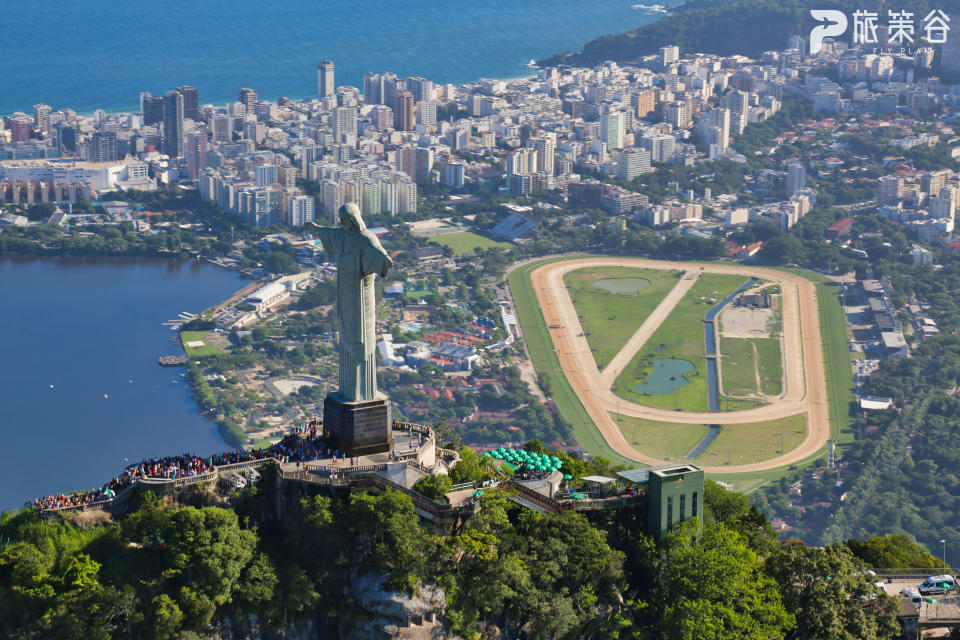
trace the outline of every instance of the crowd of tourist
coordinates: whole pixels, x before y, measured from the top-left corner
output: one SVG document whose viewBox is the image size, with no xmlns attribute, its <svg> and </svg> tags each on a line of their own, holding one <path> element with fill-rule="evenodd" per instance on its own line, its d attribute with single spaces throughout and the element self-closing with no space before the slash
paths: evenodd
<svg viewBox="0 0 960 640">
<path fill-rule="evenodd" d="M 274 458 L 282 462 L 308 462 L 322 458 L 325 451 L 328 457 L 332 452 L 317 434 L 316 428 L 306 425 L 296 427 L 281 441 L 265 449 L 240 450 L 215 454 L 206 458 L 187 453 L 181 455 L 147 459 L 126 469 L 101 488 L 37 498 L 29 505 L 42 510 L 56 510 L 112 500 L 119 492 L 134 484 L 141 478 L 173 479 L 203 475 L 213 472 L 218 467 L 238 463 Z"/>
<path fill-rule="evenodd" d="M 215 454 L 205 458 L 188 453 L 175 456 L 145 459 L 139 463 L 131 465 L 101 488 L 39 498 L 27 504 L 41 510 L 56 510 L 83 506 L 112 500 L 115 496 L 141 479 L 151 478 L 165 480 L 200 476 L 214 472 L 219 467 L 235 464 L 266 459 L 275 459 L 282 463 L 297 463 L 297 468 L 308 469 L 306 462 L 332 458 L 332 465 L 309 469 L 315 472 L 326 473 L 335 478 L 348 471 L 345 467 L 356 467 L 360 465 L 360 457 L 347 457 L 337 449 L 328 447 L 314 425 L 307 424 L 294 427 L 286 437 L 269 447 L 250 450 L 239 450 Z M 413 437 L 413 430 L 407 429 L 410 437 L 409 449 L 416 449 L 419 441 Z M 399 460 L 403 455 L 395 448 L 390 453 L 390 460 Z M 426 440 L 421 432 L 419 446 Z"/>
</svg>

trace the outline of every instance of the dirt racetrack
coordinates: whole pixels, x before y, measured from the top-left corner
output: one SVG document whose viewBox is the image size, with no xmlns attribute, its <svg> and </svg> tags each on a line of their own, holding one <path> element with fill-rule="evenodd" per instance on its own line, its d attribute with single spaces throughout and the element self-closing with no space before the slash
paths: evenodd
<svg viewBox="0 0 960 640">
<path fill-rule="evenodd" d="M 532 284 L 563 372 L 588 413 L 609 445 L 622 456 L 649 465 L 675 463 L 644 454 L 631 447 L 609 412 L 663 422 L 736 425 L 778 419 L 806 412 L 808 428 L 807 438 L 796 448 L 768 461 L 738 465 L 703 467 L 709 473 L 737 473 L 765 471 L 802 461 L 825 446 L 830 436 L 824 368 L 815 284 L 793 273 L 727 263 L 706 264 L 675 262 L 635 258 L 583 258 L 546 264 L 530 273 Z M 760 278 L 781 284 L 783 308 L 784 367 L 784 394 L 769 405 L 746 410 L 720 413 L 673 411 L 643 406 L 618 397 L 611 390 L 614 380 L 702 273 L 729 274 Z M 651 314 L 602 374 L 598 369 L 574 307 L 563 281 L 563 274 L 580 268 L 614 266 L 683 271 L 687 273 Z"/>
</svg>

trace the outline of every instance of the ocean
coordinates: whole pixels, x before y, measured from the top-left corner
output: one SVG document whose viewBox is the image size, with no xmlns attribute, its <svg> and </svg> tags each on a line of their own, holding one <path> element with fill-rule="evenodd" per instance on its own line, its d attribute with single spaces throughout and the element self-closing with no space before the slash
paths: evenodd
<svg viewBox="0 0 960 640">
<path fill-rule="evenodd" d="M 663 16 L 625 0 L 507 0 L 455 1 L 448 4 L 418 0 L 390 3 L 380 0 L 335 1 L 331 0 L 287 0 L 279 4 L 248 0 L 168 0 L 161 3 L 37 0 L 4 11 L 4 35 L 0 43 L 0 67 L 3 71 L 0 114 L 31 110 L 33 104 L 44 102 L 56 109 L 71 108 L 78 112 L 139 110 L 139 92 L 163 93 L 181 84 L 199 88 L 200 102 L 220 105 L 236 99 L 239 87 L 252 87 L 264 99 L 315 97 L 317 60 L 327 58 L 335 62 L 337 83 L 362 87 L 362 74 L 390 70 L 401 76 L 421 75 L 439 83 L 466 83 L 481 77 L 514 78 L 533 74 L 527 63 L 565 50 L 578 50 L 592 38 L 640 26 Z"/>
<path fill-rule="evenodd" d="M 100 486 L 128 464 L 149 457 L 191 452 L 204 455 L 228 449 L 212 421 L 200 416 L 180 368 L 160 367 L 158 356 L 183 354 L 178 345 L 169 342 L 175 333 L 162 324 L 183 312 L 196 313 L 223 300 L 248 283 L 239 274 L 199 261 L 111 258 L 20 258 L 0 256 L 0 325 L 2 364 L 0 371 L 0 440 L 4 452 L 0 469 L 0 510 L 19 507 L 27 500 L 43 495 Z"/>
</svg>

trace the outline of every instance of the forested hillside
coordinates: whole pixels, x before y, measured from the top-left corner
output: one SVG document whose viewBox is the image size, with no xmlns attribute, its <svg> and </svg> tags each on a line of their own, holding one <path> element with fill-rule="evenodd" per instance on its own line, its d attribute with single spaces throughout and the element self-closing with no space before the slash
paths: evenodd
<svg viewBox="0 0 960 640">
<path fill-rule="evenodd" d="M 213 494 L 185 492 L 177 504 L 144 492 L 135 511 L 114 521 L 80 527 L 68 521 L 44 521 L 32 510 L 1 516 L 0 531 L 0 636 L 6 638 L 142 638 L 146 639 L 236 637 L 249 633 L 267 637 L 307 637 L 347 637 L 373 615 L 362 604 L 358 589 L 373 582 L 402 594 L 439 593 L 444 637 L 587 638 L 739 639 L 744 638 L 890 638 L 897 632 L 895 600 L 876 592 L 864 564 L 936 563 L 907 538 L 817 547 L 780 543 L 763 515 L 745 497 L 708 482 L 704 531 L 698 537 L 695 522 L 684 523 L 658 544 L 645 534 L 643 509 L 599 512 L 591 518 L 571 511 L 545 516 L 520 508 L 496 490 L 482 497 L 482 510 L 454 530 L 439 532 L 424 528 L 408 496 L 390 490 L 376 495 L 357 491 L 347 499 L 308 496 L 277 514 L 270 490 L 249 488 L 216 505 Z M 271 486 L 268 470 L 262 486 Z"/>
</svg>

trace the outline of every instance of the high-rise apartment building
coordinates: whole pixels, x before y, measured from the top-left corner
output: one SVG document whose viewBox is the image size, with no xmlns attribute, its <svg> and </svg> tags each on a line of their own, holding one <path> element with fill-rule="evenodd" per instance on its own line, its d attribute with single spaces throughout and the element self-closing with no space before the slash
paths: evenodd
<svg viewBox="0 0 960 640">
<path fill-rule="evenodd" d="M 626 128 L 625 113 L 618 111 L 601 115 L 600 139 L 607 143 L 608 149 L 618 149 L 623 147 L 624 136 L 626 132 Z"/>
<path fill-rule="evenodd" d="M 935 171 L 933 172 L 927 172 L 921 176 L 921 191 L 928 194 L 935 195 L 939 194 L 941 189 L 945 186 L 946 176 L 946 171 Z"/>
<path fill-rule="evenodd" d="M 651 162 L 665 162 L 669 160 L 675 152 L 676 146 L 676 139 L 672 136 L 667 134 L 647 133 L 638 140 L 638 146 L 651 152 Z"/>
<path fill-rule="evenodd" d="M 674 101 L 664 105 L 664 121 L 670 124 L 675 128 L 681 129 L 689 127 L 690 122 L 690 118 L 686 103 L 681 101 Z"/>
<path fill-rule="evenodd" d="M 34 123 L 34 127 L 46 137 L 49 137 L 50 131 L 50 115 L 52 110 L 50 106 L 43 103 L 33 105 Z"/>
<path fill-rule="evenodd" d="M 424 101 L 417 103 L 417 122 L 425 126 L 437 125 L 437 102 L 434 100 L 424 100 Z"/>
<path fill-rule="evenodd" d="M 410 131 L 414 129 L 416 123 L 414 105 L 415 103 L 413 94 L 409 91 L 397 91 L 394 95 L 394 104 L 393 108 L 394 114 L 394 128 L 403 131 Z"/>
<path fill-rule="evenodd" d="M 181 86 L 176 89 L 183 96 L 184 112 L 184 118 L 192 120 L 199 123 L 203 120 L 199 106 L 198 88 L 186 85 Z"/>
<path fill-rule="evenodd" d="M 88 159 L 93 162 L 105 162 L 116 161 L 118 158 L 117 133 L 100 131 L 92 135 L 90 141 Z"/>
<path fill-rule="evenodd" d="M 314 199 L 306 195 L 298 195 L 290 198 L 288 204 L 287 222 L 291 226 L 297 227 L 302 226 L 307 222 L 312 222 L 314 218 Z"/>
<path fill-rule="evenodd" d="M 413 94 L 415 102 L 421 102 L 435 99 L 435 89 L 432 81 L 421 77 L 411 77 L 406 79 L 406 89 Z"/>
<path fill-rule="evenodd" d="M 318 96 L 321 98 L 333 96 L 336 92 L 334 77 L 334 65 L 333 61 L 327 59 L 318 61 L 318 85 Z"/>
<path fill-rule="evenodd" d="M 675 45 L 666 45 L 668 46 L 661 47 L 658 52 L 658 57 L 661 68 L 665 68 L 672 63 L 679 60 L 679 47 Z"/>
<path fill-rule="evenodd" d="M 631 94 L 631 108 L 635 116 L 642 119 L 646 118 L 654 112 L 656 100 L 656 92 L 652 89 L 645 89 Z"/>
<path fill-rule="evenodd" d="M 183 110 L 183 95 L 176 91 L 171 91 L 164 97 L 163 108 L 163 152 L 171 157 L 182 157 L 184 145 Z"/>
<path fill-rule="evenodd" d="M 383 131 L 393 126 L 394 120 L 393 110 L 389 106 L 377 104 L 371 111 L 370 114 L 371 121 L 377 131 Z"/>
<path fill-rule="evenodd" d="M 459 159 L 448 159 L 442 166 L 440 180 L 442 185 L 453 188 L 463 188 L 465 179 L 465 162 Z"/>
<path fill-rule="evenodd" d="M 622 150 L 618 153 L 617 166 L 617 174 L 618 179 L 627 181 L 632 180 L 641 175 L 651 171 L 651 155 L 649 151 L 645 149 L 630 148 Z"/>
<path fill-rule="evenodd" d="M 77 147 L 78 133 L 77 129 L 64 122 L 57 124 L 55 128 L 56 142 L 59 155 L 74 154 L 77 152 Z"/>
<path fill-rule="evenodd" d="M 368 104 L 385 104 L 383 100 L 383 74 L 368 73 L 363 76 L 363 84 L 364 102 Z"/>
<path fill-rule="evenodd" d="M 201 171 L 206 167 L 207 137 L 205 131 L 192 131 L 185 136 L 185 147 L 184 154 L 188 169 L 188 174 L 191 179 L 198 179 Z"/>
<path fill-rule="evenodd" d="M 536 171 L 550 175 L 554 175 L 555 171 L 555 142 L 552 135 L 544 135 L 543 137 L 535 139 L 534 144 L 534 148 L 537 152 L 536 161 Z"/>
<path fill-rule="evenodd" d="M 396 182 L 397 204 L 397 209 L 395 213 L 417 213 L 417 186 L 413 181 L 406 179 L 401 179 Z"/>
<path fill-rule="evenodd" d="M 255 186 L 268 186 L 278 183 L 278 177 L 277 166 L 272 164 L 263 164 L 255 166 Z"/>
<path fill-rule="evenodd" d="M 164 98 L 161 96 L 153 96 L 147 95 L 143 97 L 142 104 L 143 111 L 142 112 L 144 125 L 158 125 L 163 122 L 164 104 Z"/>
<path fill-rule="evenodd" d="M 245 113 L 251 114 L 255 113 L 256 105 L 259 96 L 255 90 L 248 88 L 241 88 L 238 92 L 238 101 L 244 105 L 245 109 Z"/>
<path fill-rule="evenodd" d="M 405 82 L 392 73 L 385 73 L 383 76 L 383 91 L 382 100 L 383 104 L 394 105 L 395 101 L 395 96 L 397 92 L 406 90 L 406 86 Z"/>
<path fill-rule="evenodd" d="M 230 115 L 222 114 L 215 114 L 212 119 L 213 141 L 219 143 L 224 143 L 232 141 L 233 129 L 233 119 Z"/>
<path fill-rule="evenodd" d="M 335 107 L 331 113 L 331 124 L 334 137 L 337 142 L 342 142 L 344 135 L 357 135 L 357 109 L 354 107 Z"/>
<path fill-rule="evenodd" d="M 799 163 L 793 163 L 787 166 L 787 180 L 786 189 L 788 198 L 796 194 L 798 190 L 806 188 L 806 172 L 804 166 Z"/>
<path fill-rule="evenodd" d="M 26 114 L 20 113 L 16 113 L 13 115 L 5 118 L 6 127 L 11 133 L 11 141 L 15 143 L 28 141 L 31 137 L 32 121 Z"/>
<path fill-rule="evenodd" d="M 881 176 L 878 181 L 878 203 L 882 205 L 887 204 L 895 204 L 900 201 L 903 183 L 902 178 L 895 176 Z"/>
</svg>

